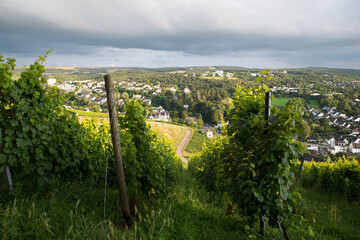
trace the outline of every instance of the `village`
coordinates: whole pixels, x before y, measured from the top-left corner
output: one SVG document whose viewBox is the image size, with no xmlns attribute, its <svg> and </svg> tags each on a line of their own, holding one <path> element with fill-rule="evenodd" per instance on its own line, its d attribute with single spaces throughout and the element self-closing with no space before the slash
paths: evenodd
<svg viewBox="0 0 360 240">
<path fill-rule="evenodd" d="M 55 86 L 64 91 L 68 93 L 72 92 L 76 92 L 77 97 L 80 99 L 86 99 L 96 105 L 101 106 L 107 103 L 105 88 L 105 82 L 97 82 L 92 80 L 74 81 L 67 81 L 62 84 L 56 84 L 56 79 L 52 79 L 48 79 L 47 84 L 49 86 Z M 179 91 L 175 87 L 171 87 L 163 88 L 159 85 L 152 86 L 148 84 L 133 82 L 125 82 L 121 81 L 123 82 L 118 83 L 118 86 L 127 90 L 136 92 L 138 94 L 133 94 L 132 99 L 140 99 L 147 105 L 151 106 L 151 97 L 147 97 L 139 93 L 156 95 L 160 93 L 165 90 L 169 90 L 173 92 Z M 168 122 L 170 119 L 170 113 L 161 106 L 156 107 L 150 107 L 149 112 L 148 118 L 154 120 L 159 121 L 163 121 Z M 118 106 L 122 106 L 125 102 L 123 98 L 119 98 L 117 101 Z M 190 93 L 190 89 L 185 88 L 183 93 Z M 64 107 L 68 109 L 72 109 L 74 108 L 66 104 Z M 90 112 L 91 110 L 90 108 L 86 108 L 83 110 Z M 104 111 L 100 108 L 100 112 L 108 112 Z M 184 108 L 188 107 L 185 104 Z"/>
<path fill-rule="evenodd" d="M 314 117 L 316 119 L 326 119 L 327 124 L 336 129 L 336 133 L 331 135 L 332 134 L 325 134 L 322 136 L 310 136 L 307 140 L 307 149 L 315 155 L 320 155 L 326 157 L 330 151 L 331 154 L 345 153 L 356 154 L 360 154 L 360 131 L 359 127 L 360 117 L 346 116 L 346 114 L 336 111 L 336 107 L 325 107 L 321 110 L 310 107 L 308 110 Z"/>
<path fill-rule="evenodd" d="M 308 107 L 308 110 L 312 115 L 314 119 L 328 119 L 324 122 L 336 130 L 334 131 L 310 136 L 306 141 L 307 149 L 316 157 L 326 158 L 329 153 L 334 154 L 342 153 L 355 154 L 360 154 L 360 131 L 359 127 L 360 117 L 356 116 L 349 116 L 336 110 L 336 107 L 326 107 L 319 109 L 312 107 Z M 174 86 L 163 86 L 146 83 L 121 81 L 117 83 L 117 87 L 133 94 L 127 98 L 141 99 L 145 105 L 149 106 L 147 118 L 157 121 L 170 122 L 170 112 L 161 106 L 152 107 L 152 100 L 151 96 L 156 96 L 167 91 L 171 92 L 174 99 L 177 99 L 176 92 L 183 92 L 185 95 L 191 93 L 190 88 L 178 89 Z M 104 82 L 100 82 L 92 80 L 72 81 L 66 81 L 61 84 L 57 84 L 55 79 L 48 79 L 48 86 L 55 86 L 68 93 L 75 92 L 77 97 L 90 102 L 100 107 L 100 111 L 104 112 L 101 106 L 106 106 L 106 96 Z M 214 126 L 205 123 L 203 128 L 207 137 L 212 138 L 213 136 L 221 134 L 222 125 L 220 121 Z M 233 77 L 233 73 L 225 73 L 221 69 L 214 72 L 202 72 L 201 76 Z M 300 88 L 283 86 L 279 87 L 273 86 L 270 91 L 274 92 L 281 91 L 291 93 L 297 93 Z M 125 102 L 123 96 L 119 94 L 117 102 L 120 108 Z M 197 123 L 198 119 L 194 117 L 187 117 L 187 121 Z M 355 98 L 353 105 L 359 104 L 360 100 Z M 84 111 L 93 111 L 89 107 L 85 107 Z M 67 108 L 72 110 L 73 106 L 65 105 L 66 109 Z M 189 106 L 185 104 L 182 106 L 186 110 Z M 311 93 L 311 96 L 317 96 L 316 93 Z M 185 75 L 191 74 L 195 75 L 195 73 L 185 73 Z M 311 89 L 313 86 L 307 86 Z"/>
</svg>

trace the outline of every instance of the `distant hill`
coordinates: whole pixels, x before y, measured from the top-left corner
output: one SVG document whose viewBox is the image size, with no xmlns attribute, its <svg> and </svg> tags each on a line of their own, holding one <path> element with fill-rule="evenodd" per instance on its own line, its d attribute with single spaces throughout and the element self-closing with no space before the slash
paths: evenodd
<svg viewBox="0 0 360 240">
<path fill-rule="evenodd" d="M 150 71 L 162 73 L 171 72 L 169 73 L 182 72 L 188 72 L 201 73 L 207 71 L 214 71 L 219 70 L 241 72 L 247 71 L 252 72 L 259 72 L 263 69 L 257 68 L 248 68 L 237 66 L 203 66 L 181 67 L 174 67 L 152 68 L 130 67 L 74 67 L 68 66 L 66 67 L 46 67 L 46 73 L 49 74 L 102 74 L 119 72 L 136 71 Z M 335 74 L 344 75 L 360 75 L 360 69 L 327 68 L 319 67 L 307 67 L 303 68 L 284 68 L 272 69 L 276 72 L 285 71 L 292 74 L 320 74 L 324 75 L 326 74 L 337 75 Z M 14 71 L 15 73 L 19 73 L 23 71 L 24 67 L 17 67 Z"/>
</svg>

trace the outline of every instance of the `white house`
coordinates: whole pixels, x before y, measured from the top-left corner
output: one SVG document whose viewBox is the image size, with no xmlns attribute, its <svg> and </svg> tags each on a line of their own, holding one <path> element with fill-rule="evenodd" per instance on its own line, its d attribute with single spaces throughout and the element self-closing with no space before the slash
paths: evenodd
<svg viewBox="0 0 360 240">
<path fill-rule="evenodd" d="M 317 143 L 318 142 L 318 138 L 314 136 L 311 136 L 305 141 L 310 142 Z"/>
<path fill-rule="evenodd" d="M 152 99 L 150 98 L 145 98 L 144 101 L 146 103 L 149 105 L 151 105 L 152 101 Z"/>
<path fill-rule="evenodd" d="M 184 93 L 186 93 L 187 94 L 191 92 L 189 88 L 184 88 Z"/>
<path fill-rule="evenodd" d="M 309 151 L 318 151 L 319 149 L 317 145 L 308 145 L 307 148 Z"/>
<path fill-rule="evenodd" d="M 150 116 L 148 117 L 151 119 L 159 121 L 169 121 L 170 117 L 170 116 L 169 112 L 162 108 L 164 107 L 160 106 L 158 107 L 152 107 L 152 112 Z"/>
<path fill-rule="evenodd" d="M 207 128 L 206 135 L 208 138 L 214 137 L 213 136 L 213 131 L 209 128 L 208 130 Z"/>
<path fill-rule="evenodd" d="M 317 116 L 317 118 L 321 118 L 325 116 L 324 113 L 320 112 Z"/>
<path fill-rule="evenodd" d="M 173 92 L 174 92 L 178 91 L 173 87 L 170 87 L 169 90 Z"/>
<path fill-rule="evenodd" d="M 99 104 L 103 105 L 104 104 L 107 102 L 107 98 L 102 97 L 100 101 L 99 100 Z"/>
<path fill-rule="evenodd" d="M 229 72 L 227 74 L 226 72 L 226 77 L 231 78 L 235 75 L 234 74 Z"/>
<path fill-rule="evenodd" d="M 224 73 L 223 70 L 216 70 L 215 73 L 216 74 L 222 77 L 223 77 Z"/>
<path fill-rule="evenodd" d="M 351 143 L 349 147 L 349 151 L 352 153 L 356 154 L 360 154 L 360 143 Z"/>
<path fill-rule="evenodd" d="M 325 141 L 330 147 L 334 147 L 335 145 L 335 138 L 333 137 L 329 138 L 331 137 L 327 138 L 326 137 Z"/>
<path fill-rule="evenodd" d="M 47 81 L 47 85 L 50 86 L 54 86 L 56 83 L 56 79 L 52 78 L 53 79 L 48 79 Z"/>
<path fill-rule="evenodd" d="M 332 147 L 331 152 L 333 154 L 335 154 L 341 152 L 346 152 L 347 150 L 347 148 L 345 142 L 341 141 L 336 141 L 334 145 L 334 147 Z"/>
<path fill-rule="evenodd" d="M 346 118 L 347 118 L 346 114 L 342 113 L 340 113 L 339 117 Z"/>
<path fill-rule="evenodd" d="M 124 100 L 123 99 L 119 99 L 117 102 L 119 106 L 123 105 L 124 104 Z"/>
</svg>

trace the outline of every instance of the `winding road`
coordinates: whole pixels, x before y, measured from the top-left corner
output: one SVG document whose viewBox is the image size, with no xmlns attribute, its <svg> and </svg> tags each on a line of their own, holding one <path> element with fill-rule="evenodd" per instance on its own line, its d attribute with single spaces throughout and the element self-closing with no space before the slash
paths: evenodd
<svg viewBox="0 0 360 240">
<path fill-rule="evenodd" d="M 185 137 L 181 140 L 181 142 L 177 148 L 176 153 L 181 159 L 184 162 L 188 163 L 188 160 L 183 156 L 182 151 L 183 153 L 185 146 L 186 148 L 186 144 L 189 140 L 191 136 L 191 132 L 188 128 L 184 127 L 183 128 L 185 129 L 186 133 Z"/>
</svg>

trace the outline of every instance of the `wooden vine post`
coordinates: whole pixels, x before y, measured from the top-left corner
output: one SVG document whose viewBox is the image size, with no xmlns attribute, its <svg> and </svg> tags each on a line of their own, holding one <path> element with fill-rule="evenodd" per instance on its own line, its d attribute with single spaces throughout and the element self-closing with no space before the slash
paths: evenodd
<svg viewBox="0 0 360 240">
<path fill-rule="evenodd" d="M 265 120 L 268 121 L 271 113 L 271 93 L 269 90 L 265 95 Z M 262 216 L 260 216 L 260 236 L 265 237 L 265 225 L 266 223 Z M 268 134 L 267 130 L 266 132 L 265 130 L 264 134 Z"/>
<path fill-rule="evenodd" d="M 115 161 L 116 174 L 118 185 L 119 192 L 123 215 L 127 225 L 131 226 L 133 223 L 133 219 L 130 213 L 129 206 L 126 184 L 122 160 L 121 148 L 119 131 L 118 124 L 118 118 L 114 94 L 114 87 L 111 75 L 109 74 L 104 76 L 107 96 L 108 110 L 109 111 L 111 135 L 114 149 Z"/>
<path fill-rule="evenodd" d="M 271 112 L 271 91 L 267 91 L 265 97 L 265 120 L 268 121 L 269 121 L 270 116 Z M 261 216 L 260 219 L 260 235 L 263 237 L 265 237 L 265 220 L 264 222 Z M 281 228 L 284 234 L 284 236 L 286 240 L 290 240 L 290 238 L 286 228 L 284 224 L 282 223 L 280 223 Z M 265 135 L 266 134 L 269 132 L 265 131 Z"/>
</svg>

